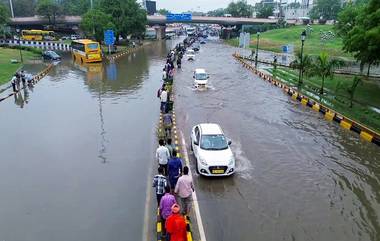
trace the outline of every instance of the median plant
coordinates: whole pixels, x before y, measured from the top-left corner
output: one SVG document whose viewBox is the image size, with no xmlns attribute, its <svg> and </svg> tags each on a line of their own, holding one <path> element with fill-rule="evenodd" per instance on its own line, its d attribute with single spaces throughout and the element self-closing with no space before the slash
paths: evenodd
<svg viewBox="0 0 380 241">
<path fill-rule="evenodd" d="M 299 51 L 296 55 L 296 59 L 290 63 L 290 67 L 294 69 L 301 69 L 301 79 L 299 84 L 298 82 L 298 86 L 301 86 L 303 83 L 303 78 L 306 73 L 306 77 L 310 73 L 312 65 L 312 57 L 311 59 L 310 55 L 304 54 L 301 58 L 301 54 Z"/>
<path fill-rule="evenodd" d="M 320 77 L 322 82 L 321 84 L 320 93 L 322 95 L 324 94 L 324 90 L 325 80 L 328 78 L 333 78 L 334 76 L 334 71 L 335 69 L 343 64 L 341 60 L 335 59 L 330 58 L 328 54 L 326 52 L 322 52 L 319 56 L 312 61 L 311 72 L 310 70 L 311 75 Z"/>
</svg>

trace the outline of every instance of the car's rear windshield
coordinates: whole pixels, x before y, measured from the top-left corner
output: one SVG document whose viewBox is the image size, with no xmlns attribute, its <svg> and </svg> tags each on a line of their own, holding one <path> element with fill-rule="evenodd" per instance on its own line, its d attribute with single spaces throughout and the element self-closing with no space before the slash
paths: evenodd
<svg viewBox="0 0 380 241">
<path fill-rule="evenodd" d="M 208 150 L 223 150 L 228 148 L 228 143 L 226 139 L 223 134 L 219 134 L 217 135 L 204 135 L 202 136 L 200 145 L 201 149 Z"/>
<path fill-rule="evenodd" d="M 90 43 L 92 44 L 87 44 L 87 46 L 90 50 L 94 50 L 98 49 L 98 43 Z"/>
</svg>

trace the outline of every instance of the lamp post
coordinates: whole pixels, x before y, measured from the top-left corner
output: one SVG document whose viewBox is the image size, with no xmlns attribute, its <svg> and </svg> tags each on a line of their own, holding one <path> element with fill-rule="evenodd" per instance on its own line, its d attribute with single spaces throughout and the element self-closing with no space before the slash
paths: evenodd
<svg viewBox="0 0 380 241">
<path fill-rule="evenodd" d="M 258 48 L 259 44 L 260 32 L 257 32 L 257 43 L 256 48 L 255 63 L 255 67 L 257 70 L 258 60 Z"/>
<path fill-rule="evenodd" d="M 298 87 L 300 88 L 300 87 L 302 83 L 302 74 L 304 66 L 303 65 L 303 52 L 304 44 L 306 37 L 306 31 L 304 30 L 301 34 L 301 54 L 299 73 Z"/>
<path fill-rule="evenodd" d="M 20 30 L 21 29 L 17 28 L 16 31 L 18 35 L 18 40 L 19 50 L 21 63 L 23 63 L 23 59 L 21 47 L 21 43 Z"/>
</svg>

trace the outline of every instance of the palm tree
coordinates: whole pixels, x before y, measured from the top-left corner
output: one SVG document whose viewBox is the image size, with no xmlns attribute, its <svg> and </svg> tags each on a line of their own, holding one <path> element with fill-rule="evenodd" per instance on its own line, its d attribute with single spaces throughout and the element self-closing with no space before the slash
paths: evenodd
<svg viewBox="0 0 380 241">
<path fill-rule="evenodd" d="M 353 103 L 354 95 L 358 85 L 361 83 L 362 83 L 362 78 L 357 76 L 356 75 L 353 79 L 353 81 L 352 86 L 347 89 L 348 92 L 350 96 L 350 108 L 354 107 L 353 106 Z"/>
<path fill-rule="evenodd" d="M 327 53 L 326 52 L 322 52 L 318 57 L 314 59 L 312 66 L 311 73 L 312 75 L 321 77 L 322 81 L 320 92 L 321 96 L 322 94 L 323 96 L 324 90 L 325 79 L 329 77 L 333 77 L 335 68 L 342 65 L 342 61 L 337 59 L 331 59 Z"/>
<path fill-rule="evenodd" d="M 297 53 L 296 55 L 296 59 L 290 63 L 290 67 L 294 69 L 301 69 L 301 79 L 299 83 L 298 82 L 298 86 L 301 86 L 303 81 L 302 82 L 304 74 L 306 74 L 306 75 L 311 72 L 310 71 L 312 66 L 312 57 L 311 59 L 310 55 L 304 54 L 301 59 L 301 53 Z"/>
</svg>

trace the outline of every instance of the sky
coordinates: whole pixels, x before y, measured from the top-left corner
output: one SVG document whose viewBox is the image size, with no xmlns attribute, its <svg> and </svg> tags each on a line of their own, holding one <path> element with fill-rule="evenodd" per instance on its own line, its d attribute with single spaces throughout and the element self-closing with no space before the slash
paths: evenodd
<svg viewBox="0 0 380 241">
<path fill-rule="evenodd" d="M 157 8 L 158 9 L 164 8 L 172 11 L 175 13 L 179 12 L 178 13 L 190 10 L 191 11 L 198 11 L 205 12 L 219 8 L 223 8 L 227 7 L 231 0 L 156 0 Z M 254 0 L 248 0 L 248 3 L 253 4 L 257 1 Z"/>
</svg>

